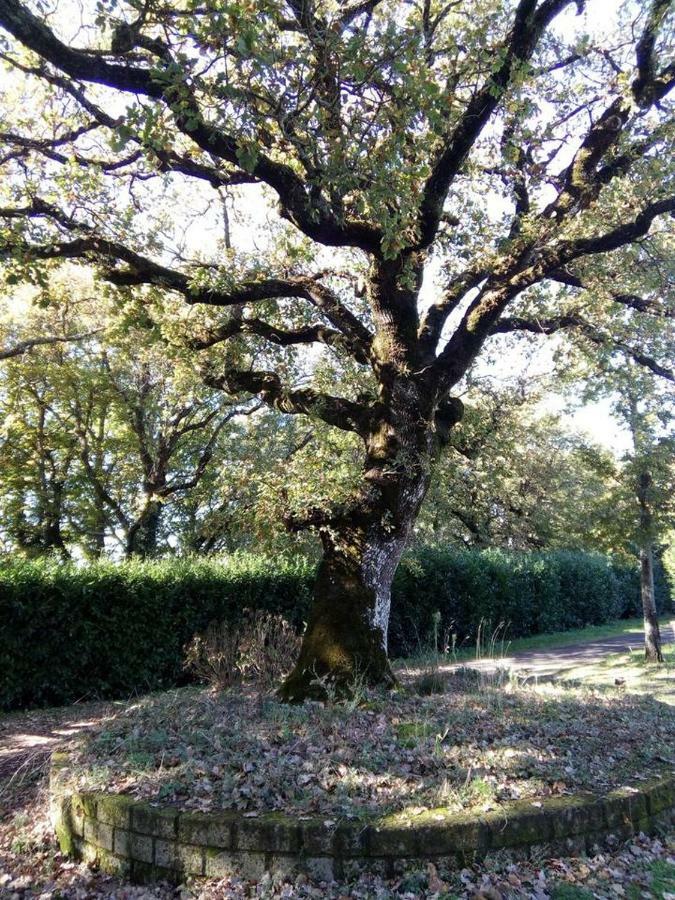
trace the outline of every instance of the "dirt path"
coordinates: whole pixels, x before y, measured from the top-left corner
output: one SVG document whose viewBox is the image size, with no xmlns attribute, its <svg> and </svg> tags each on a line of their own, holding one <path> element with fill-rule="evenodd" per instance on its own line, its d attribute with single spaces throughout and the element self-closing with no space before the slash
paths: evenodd
<svg viewBox="0 0 675 900">
<path fill-rule="evenodd" d="M 64 707 L 7 714 L 0 717 L 0 819 L 27 800 L 35 789 L 48 764 L 51 753 L 59 744 L 96 725 L 103 717 L 112 713 L 119 704 L 108 702 L 90 702 Z"/>
<path fill-rule="evenodd" d="M 505 668 L 539 677 L 553 677 L 573 668 L 594 663 L 611 654 L 642 648 L 644 637 L 640 629 L 622 635 L 576 642 L 568 645 L 542 650 L 525 651 L 502 657 L 471 661 L 467 666 L 489 672 L 501 668 Z M 668 643 L 675 642 L 675 618 L 666 625 L 661 626 L 663 642 Z"/>
</svg>

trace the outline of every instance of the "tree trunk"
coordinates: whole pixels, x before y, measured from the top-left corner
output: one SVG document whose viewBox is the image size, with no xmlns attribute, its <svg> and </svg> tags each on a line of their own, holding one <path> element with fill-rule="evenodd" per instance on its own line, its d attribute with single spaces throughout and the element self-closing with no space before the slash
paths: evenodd
<svg viewBox="0 0 675 900">
<path fill-rule="evenodd" d="M 637 496 L 640 507 L 640 527 L 641 541 L 640 558 L 641 580 L 641 595 L 643 611 L 645 640 L 645 658 L 649 661 L 663 663 L 660 631 L 656 612 L 655 601 L 653 564 L 653 520 L 650 502 L 650 490 L 652 486 L 651 472 L 644 470 L 639 473 L 637 484 Z M 634 402 L 632 412 L 633 434 L 636 450 L 638 432 L 636 407 Z"/>
<path fill-rule="evenodd" d="M 141 513 L 131 526 L 127 537 L 126 558 L 134 556 L 146 558 L 155 556 L 157 552 L 158 534 L 162 509 L 161 503 L 157 500 L 149 499 L 145 504 Z"/>
<path fill-rule="evenodd" d="M 105 554 L 105 541 L 106 531 L 108 523 L 104 506 L 98 495 L 95 501 L 94 525 L 91 540 L 92 554 L 94 558 L 102 558 Z"/>
<path fill-rule="evenodd" d="M 341 694 L 351 694 L 356 684 L 394 684 L 395 679 L 387 657 L 387 637 L 393 579 L 428 487 L 432 462 L 439 448 L 439 440 L 434 421 L 433 400 L 407 391 L 400 391 L 405 400 L 392 413 L 390 405 L 386 420 L 375 423 L 366 441 L 367 452 L 363 484 L 354 501 L 320 528 L 324 553 L 315 583 L 313 603 L 298 662 L 278 693 L 284 700 L 298 702 L 309 697 L 324 699 L 330 685 Z"/>
<path fill-rule="evenodd" d="M 427 485 L 419 484 L 419 495 L 409 497 L 409 516 L 389 531 L 381 524 L 387 517 L 384 509 L 372 510 L 372 522 L 360 522 L 364 510 L 355 510 L 351 520 L 337 522 L 322 534 L 324 552 L 314 587 L 313 604 L 297 665 L 280 690 L 280 697 L 290 701 L 299 701 L 307 697 L 324 698 L 330 684 L 340 693 L 350 693 L 357 682 L 395 684 L 395 679 L 387 657 L 387 638 L 393 578 Z"/>
<path fill-rule="evenodd" d="M 63 513 L 63 483 L 54 480 L 48 486 L 51 490 L 51 496 L 47 497 L 44 504 L 42 516 L 42 542 L 44 551 L 48 553 L 56 551 L 64 559 L 69 559 L 70 555 L 65 544 L 61 528 L 61 524 Z"/>
<path fill-rule="evenodd" d="M 648 661 L 662 663 L 663 659 L 661 638 L 655 603 L 653 565 L 653 552 L 651 544 L 647 543 L 641 549 L 640 555 L 641 569 L 641 593 L 644 621 L 645 645 L 645 657 Z"/>
</svg>

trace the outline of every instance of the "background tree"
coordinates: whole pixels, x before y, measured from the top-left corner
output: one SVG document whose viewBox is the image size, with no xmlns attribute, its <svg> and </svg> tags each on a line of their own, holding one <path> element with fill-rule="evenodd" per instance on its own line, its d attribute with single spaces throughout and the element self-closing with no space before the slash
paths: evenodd
<svg viewBox="0 0 675 900">
<path fill-rule="evenodd" d="M 618 462 L 609 450 L 581 434 L 574 431 L 564 414 L 547 410 L 545 399 L 551 389 L 546 378 L 514 385 L 504 381 L 497 387 L 486 379 L 470 386 L 463 398 L 466 412 L 459 426 L 453 431 L 446 454 L 440 459 L 415 531 L 417 544 L 460 544 L 475 548 L 496 547 L 517 550 L 532 550 L 548 548 L 571 548 L 617 552 L 615 526 L 608 541 L 606 519 L 613 514 L 608 499 L 617 476 Z"/>
<path fill-rule="evenodd" d="M 675 206 L 671 188 L 672 128 L 666 101 L 675 73 L 668 56 L 672 34 L 669 0 L 623 8 L 598 45 L 572 19 L 584 4 L 567 0 L 504 0 L 497 4 L 458 2 L 404 6 L 394 0 L 371 0 L 337 8 L 308 0 L 187 6 L 154 2 L 85 9 L 83 27 L 70 36 L 67 23 L 39 16 L 20 0 L 3 0 L 0 22 L 11 38 L 4 56 L 14 74 L 17 93 L 45 99 L 4 115 L 6 189 L 0 242 L 14 278 L 38 277 L 46 259 L 69 258 L 94 263 L 105 281 L 144 297 L 163 296 L 167 317 L 180 316 L 174 297 L 213 309 L 184 319 L 193 351 L 209 350 L 200 367 L 208 385 L 236 394 L 253 394 L 282 413 L 306 415 L 358 436 L 364 449 L 360 483 L 346 502 L 287 516 L 289 528 L 317 528 L 323 547 L 312 612 L 297 667 L 284 685 L 283 696 L 297 700 L 312 690 L 316 674 L 348 680 L 357 669 L 374 682 L 392 680 L 385 650 L 391 582 L 429 485 L 432 467 L 463 409 L 456 390 L 486 342 L 496 333 L 549 332 L 572 326 L 590 340 L 604 342 L 605 333 L 565 311 L 567 300 L 585 286 L 584 260 L 602 258 L 660 228 Z M 279 217 L 265 252 L 234 251 L 209 239 L 198 188 L 182 194 L 183 221 L 167 221 L 167 190 L 179 190 L 184 179 L 216 189 L 219 210 L 222 188 L 250 183 L 257 201 L 275 194 Z M 320 379 L 297 387 L 294 350 L 309 343 L 336 355 L 334 389 Z M 666 364 L 621 341 L 621 350 L 666 379 L 674 376 Z M 339 393 L 343 373 L 358 370 L 362 390 Z M 183 239 L 195 217 L 201 222 L 199 246 Z M 440 273 L 429 297 L 420 290 L 435 268 Z M 164 194 L 158 172 L 174 176 Z"/>
<path fill-rule="evenodd" d="M 614 514 L 611 520 L 615 530 L 621 530 L 623 541 L 640 559 L 642 604 L 644 620 L 646 659 L 662 663 L 661 638 L 654 597 L 654 557 L 656 549 L 663 550 L 665 537 L 675 524 L 675 504 L 673 494 L 675 482 L 675 392 L 666 389 L 658 390 L 656 385 L 634 366 L 627 365 L 617 370 L 610 370 L 605 373 L 601 383 L 604 390 L 613 392 L 615 414 L 629 431 L 631 447 L 625 455 L 610 497 Z"/>
<path fill-rule="evenodd" d="M 0 445 L 3 530 L 8 544 L 31 554 L 57 551 L 65 556 L 76 547 L 90 557 L 100 555 L 117 542 L 125 556 L 153 556 L 167 543 L 170 521 L 161 533 L 162 520 L 170 506 L 199 484 L 220 449 L 222 431 L 238 416 L 255 411 L 255 405 L 234 406 L 203 384 L 146 320 L 144 328 L 124 309 L 91 301 L 86 295 L 91 285 L 84 285 L 67 270 L 53 275 L 43 295 L 50 300 L 45 308 L 18 297 L 5 316 L 2 329 L 17 336 L 16 346 L 30 342 L 21 334 L 55 330 L 56 324 L 73 334 L 75 327 L 98 326 L 75 343 L 71 340 L 38 344 L 30 354 L 8 360 L 0 372 L 0 406 L 4 414 L 4 439 Z"/>
</svg>

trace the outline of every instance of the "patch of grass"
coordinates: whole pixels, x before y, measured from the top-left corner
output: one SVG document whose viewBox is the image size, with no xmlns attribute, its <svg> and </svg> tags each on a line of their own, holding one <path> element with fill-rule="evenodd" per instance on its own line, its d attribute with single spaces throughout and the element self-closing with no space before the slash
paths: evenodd
<svg viewBox="0 0 675 900">
<path fill-rule="evenodd" d="M 417 693 L 422 696 L 427 696 L 445 693 L 448 687 L 448 678 L 436 669 L 432 669 L 426 672 L 415 681 L 414 688 Z"/>
<path fill-rule="evenodd" d="M 671 706 L 675 706 L 675 645 L 664 645 L 664 664 L 658 664 L 647 662 L 642 648 L 626 653 L 611 654 L 596 662 L 577 666 L 565 671 L 565 681 L 576 682 L 611 691 L 647 695 Z"/>
<path fill-rule="evenodd" d="M 396 733 L 399 741 L 403 746 L 411 748 L 416 747 L 421 741 L 425 741 L 435 733 L 436 729 L 430 724 L 426 722 L 403 722 L 396 726 Z"/>
<path fill-rule="evenodd" d="M 651 878 L 651 889 L 653 896 L 659 900 L 663 900 L 666 894 L 675 894 L 675 865 L 665 860 L 657 860 L 648 867 Z"/>
</svg>

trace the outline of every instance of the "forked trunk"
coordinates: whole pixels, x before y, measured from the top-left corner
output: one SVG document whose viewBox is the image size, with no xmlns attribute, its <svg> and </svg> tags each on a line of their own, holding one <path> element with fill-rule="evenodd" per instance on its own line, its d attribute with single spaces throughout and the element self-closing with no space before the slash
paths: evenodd
<svg viewBox="0 0 675 900">
<path fill-rule="evenodd" d="M 653 561 L 653 553 L 651 544 L 646 544 L 641 550 L 640 556 L 641 568 L 641 593 L 644 621 L 645 645 L 645 657 L 648 661 L 663 663 L 661 635 L 656 610 L 654 588 Z"/>
</svg>

